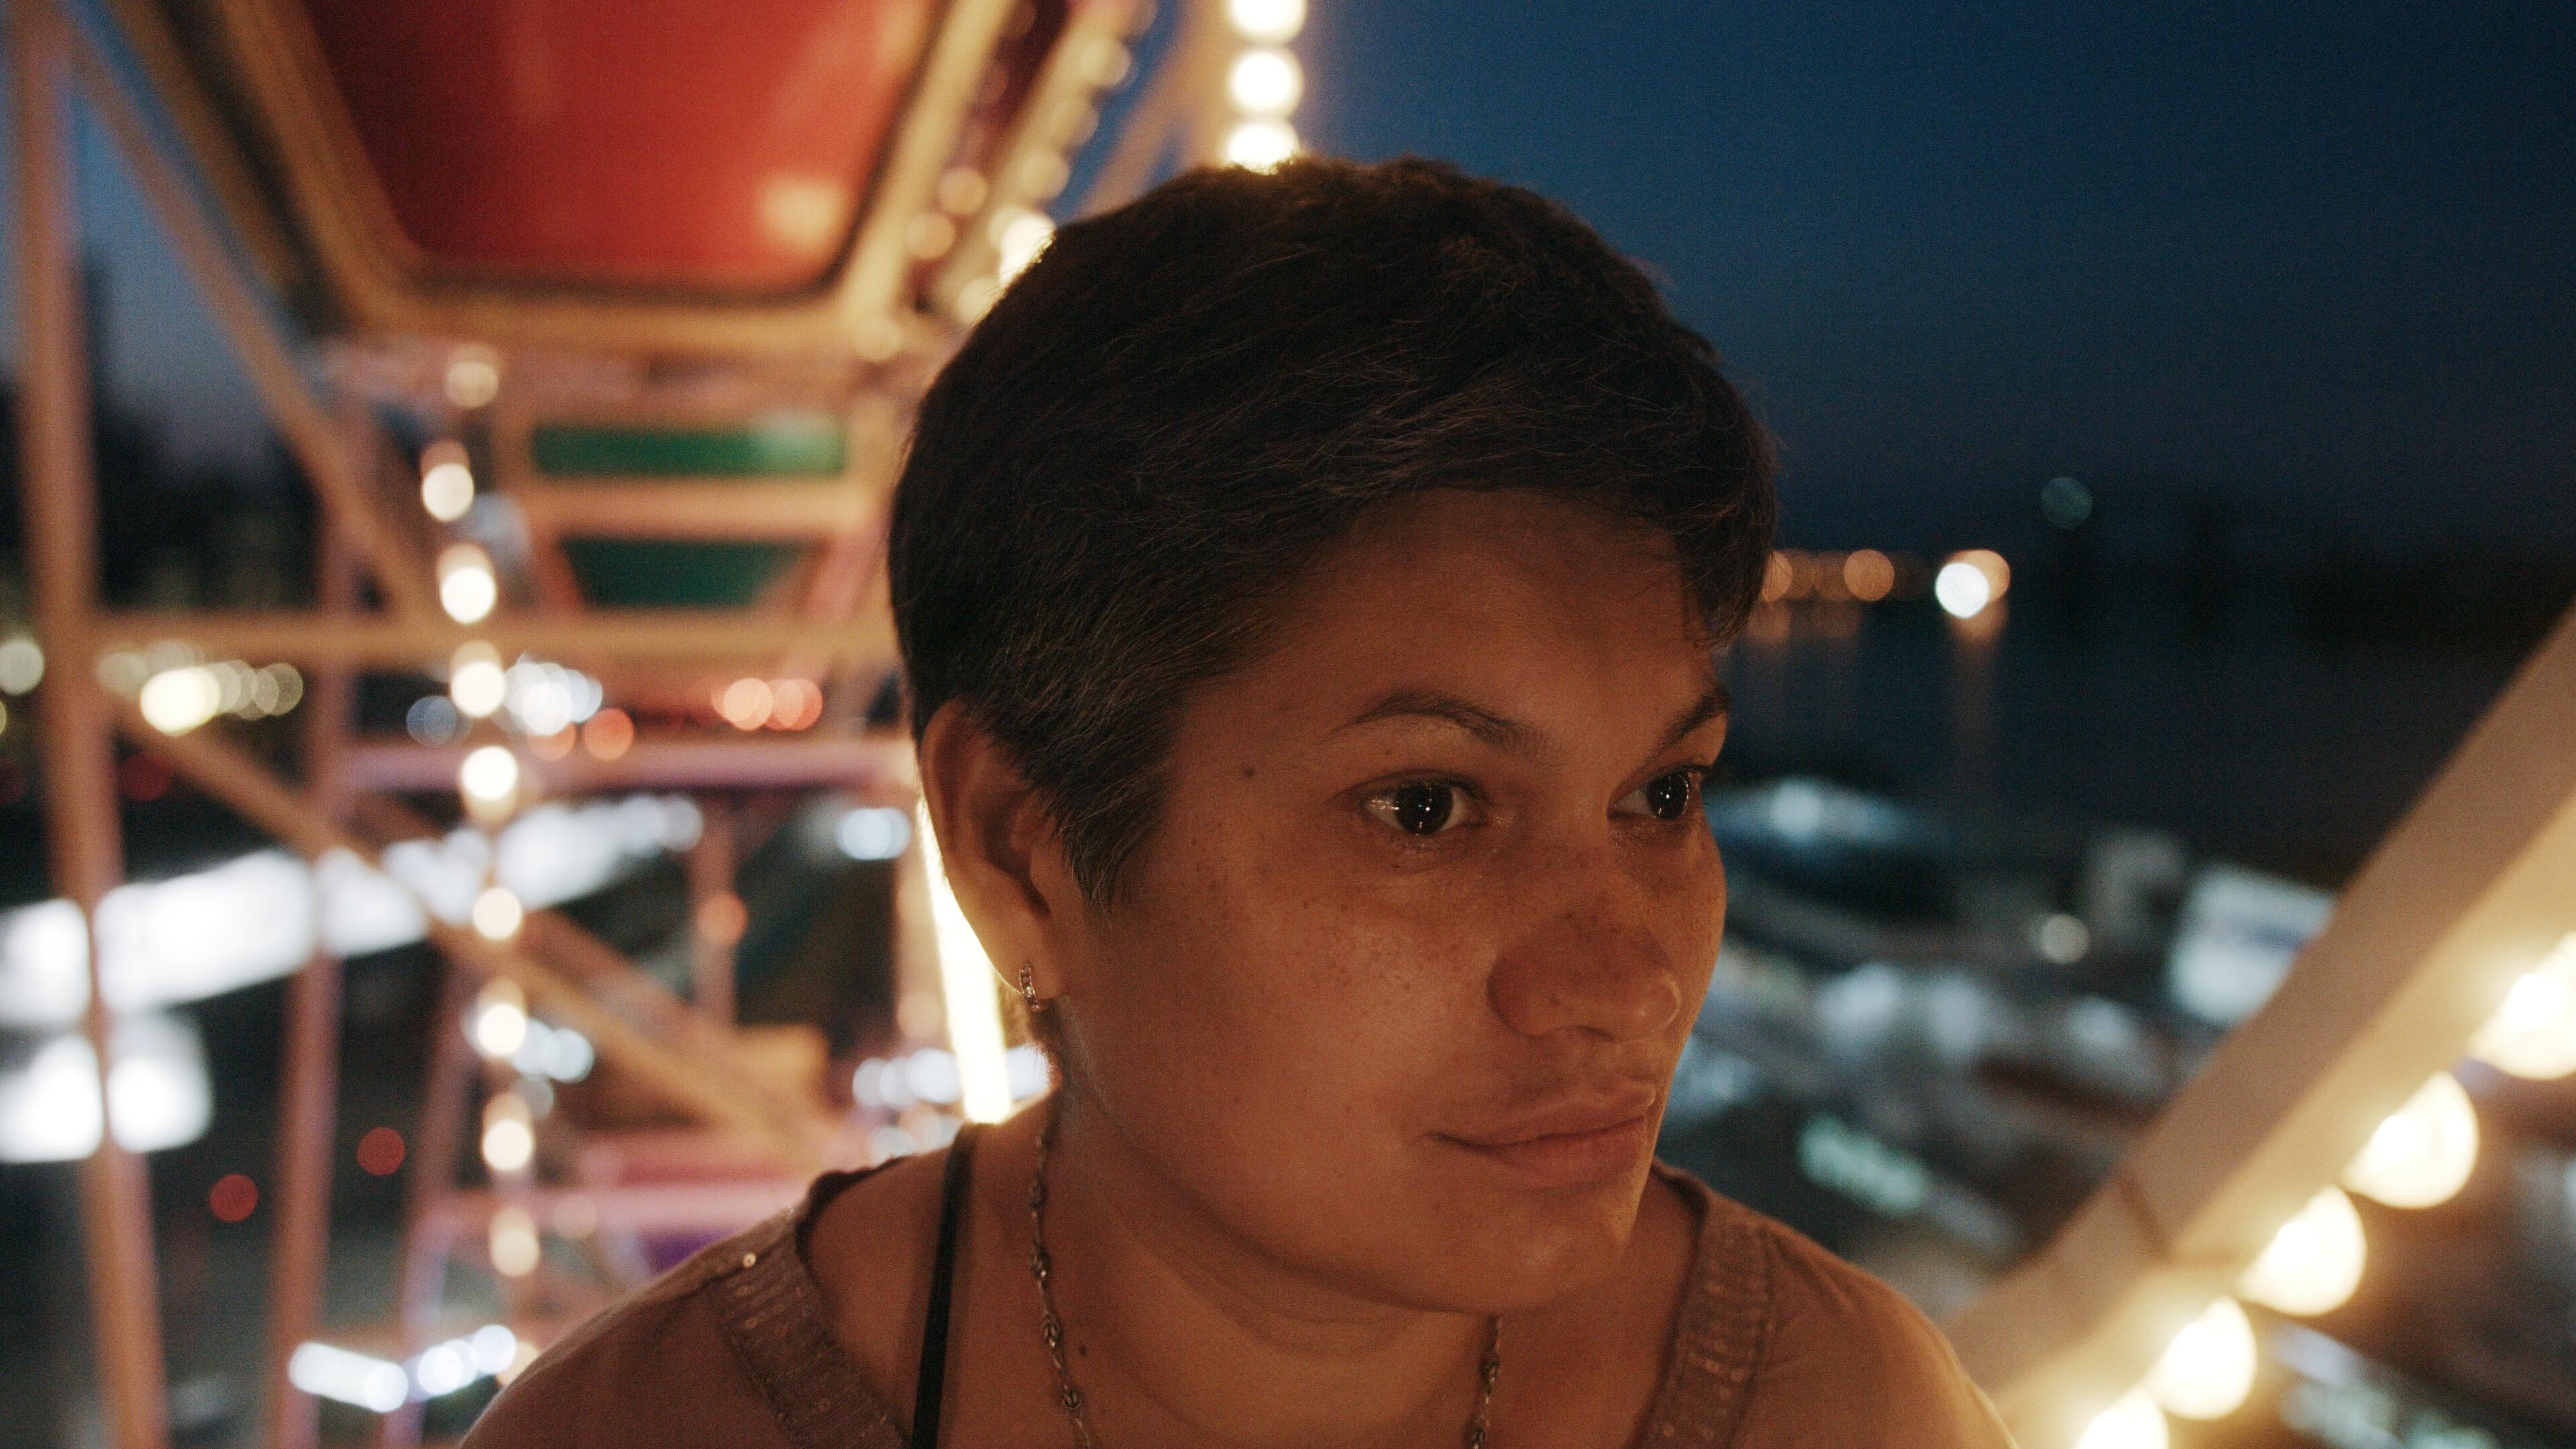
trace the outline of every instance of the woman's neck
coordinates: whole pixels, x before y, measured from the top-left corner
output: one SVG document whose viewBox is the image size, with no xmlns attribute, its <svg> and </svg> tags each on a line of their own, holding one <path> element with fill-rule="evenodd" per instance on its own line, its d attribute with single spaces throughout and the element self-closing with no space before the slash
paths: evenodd
<svg viewBox="0 0 2576 1449">
<path fill-rule="evenodd" d="M 1040 1110 L 1059 1112 L 1047 1173 L 1046 1233 L 1056 1305 L 1067 1329 L 1067 1362 L 1096 1431 L 1116 1449 L 1150 1449 L 1156 1445 L 1358 1446 L 1438 1444 L 1462 1435 L 1476 1400 L 1476 1373 L 1492 1324 L 1483 1316 L 1418 1310 L 1376 1301 L 1263 1254 L 1161 1178 L 1095 1105 L 1072 1090 Z"/>
</svg>

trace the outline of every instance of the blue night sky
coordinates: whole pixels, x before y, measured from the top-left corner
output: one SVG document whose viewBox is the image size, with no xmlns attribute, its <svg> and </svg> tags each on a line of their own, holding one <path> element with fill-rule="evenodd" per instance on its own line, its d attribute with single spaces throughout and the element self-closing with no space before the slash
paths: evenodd
<svg viewBox="0 0 2576 1449">
<path fill-rule="evenodd" d="M 2063 472 L 2114 487 L 2218 486 L 2250 506 L 2389 541 L 2576 538 L 2576 20 L 2548 5 L 2241 3 L 2167 6 L 1521 3 L 1517 0 L 1313 0 L 1300 127 L 1324 150 L 1365 158 L 1421 152 L 1533 186 L 1568 202 L 1659 275 L 1683 315 L 1711 337 L 1785 443 L 1790 537 L 1807 543 L 1940 543 L 2025 517 L 2040 481 Z M 237 453 L 260 445 L 256 407 L 102 144 L 82 144 L 91 233 L 114 275 L 116 387 L 166 417 L 181 452 Z"/>
</svg>

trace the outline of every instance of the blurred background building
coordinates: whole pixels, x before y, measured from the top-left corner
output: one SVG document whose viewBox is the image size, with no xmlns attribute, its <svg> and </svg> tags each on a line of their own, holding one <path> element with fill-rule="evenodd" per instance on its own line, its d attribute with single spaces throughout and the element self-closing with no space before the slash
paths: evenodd
<svg viewBox="0 0 2576 1449">
<path fill-rule="evenodd" d="M 2438 1449 L 2576 1443 L 2576 666 L 2571 32 L 2543 7 L 2273 6 L 2149 17 L 2012 5 L 1872 11 L 1275 0 L 559 0 L 483 8 L 352 0 L 11 0 L 7 508 L 0 511 L 0 1345 L 0 1442 L 127 1445 L 450 1441 L 546 1341 L 682 1254 L 786 1203 L 813 1169 L 919 1150 L 1045 1086 L 916 830 L 877 561 L 886 495 L 913 399 L 1057 222 L 1120 201 L 1183 165 L 1425 151 L 1559 195 L 1657 273 L 1783 436 L 1787 527 L 1758 613 L 1728 658 L 1738 717 L 1709 813 L 1733 878 L 1728 949 L 1673 1092 L 1665 1155 L 1876 1270 L 1941 1318 L 2032 1449 L 2224 1446 Z"/>
</svg>

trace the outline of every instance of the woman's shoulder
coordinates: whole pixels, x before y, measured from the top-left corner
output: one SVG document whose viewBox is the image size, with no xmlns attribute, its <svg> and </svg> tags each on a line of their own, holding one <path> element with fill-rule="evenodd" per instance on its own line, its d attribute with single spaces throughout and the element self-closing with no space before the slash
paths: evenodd
<svg viewBox="0 0 2576 1449">
<path fill-rule="evenodd" d="M 749 1449 L 815 1442 L 811 1430 L 858 1449 L 901 1443 L 896 1427 L 834 1340 L 829 1313 L 800 1250 L 799 1233 L 815 1209 L 848 1182 L 827 1174 L 800 1205 L 704 1249 L 640 1290 L 605 1309 L 542 1353 L 493 1401 L 466 1439 L 467 1449 L 590 1449 L 641 1443 L 744 1446 Z"/>
<path fill-rule="evenodd" d="M 1703 1202 L 1702 1249 L 1675 1356 L 1680 1370 L 1696 1355 L 1705 1382 L 1732 1387 L 1727 1416 L 1738 1424 L 1731 1444 L 1747 1449 L 1828 1443 L 1844 1446 L 1904 1445 L 1915 1449 L 2010 1449 L 2010 1437 L 1938 1328 L 1896 1290 L 1778 1221 L 1694 1185 Z"/>
</svg>

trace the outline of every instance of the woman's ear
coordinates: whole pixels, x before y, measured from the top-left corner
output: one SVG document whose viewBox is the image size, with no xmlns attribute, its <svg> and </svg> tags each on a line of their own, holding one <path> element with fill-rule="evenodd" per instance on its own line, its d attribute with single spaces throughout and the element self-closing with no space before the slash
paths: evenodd
<svg viewBox="0 0 2576 1449">
<path fill-rule="evenodd" d="M 1020 966 L 1032 967 L 1039 995 L 1050 998 L 1066 990 L 1064 936 L 1080 919 L 1080 899 L 1063 858 L 1052 815 L 996 739 L 954 698 L 941 706 L 923 731 L 918 752 L 923 798 L 950 886 L 1001 975 L 1015 988 Z"/>
</svg>

